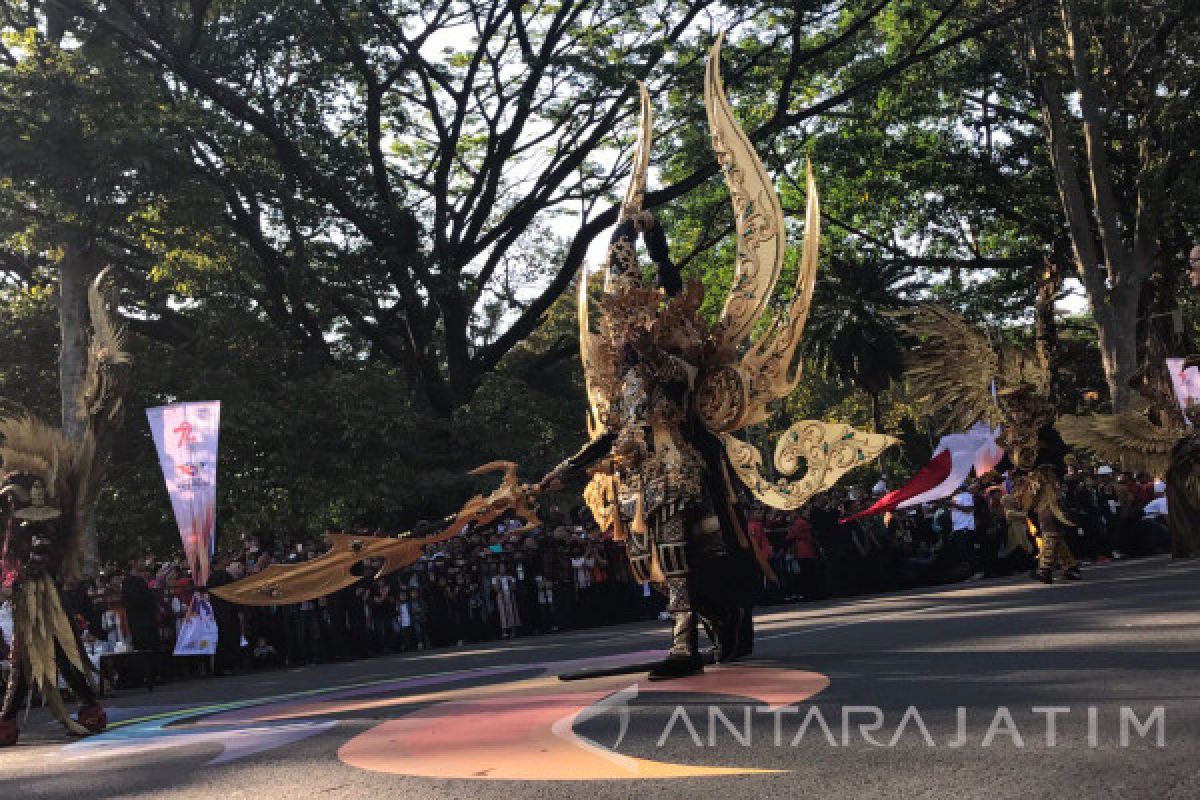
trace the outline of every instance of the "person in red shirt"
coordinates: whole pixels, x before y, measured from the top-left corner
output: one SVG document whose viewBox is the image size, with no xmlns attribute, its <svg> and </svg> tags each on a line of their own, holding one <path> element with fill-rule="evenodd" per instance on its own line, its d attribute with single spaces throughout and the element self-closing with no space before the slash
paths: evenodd
<svg viewBox="0 0 1200 800">
<path fill-rule="evenodd" d="M 1136 501 L 1143 506 L 1154 500 L 1153 479 L 1147 473 L 1142 472 L 1137 474 L 1135 483 L 1132 487 Z"/>
<path fill-rule="evenodd" d="M 796 566 L 793 584 L 789 589 L 789 595 L 800 597 L 806 600 L 819 600 L 828 596 L 823 562 L 809 521 L 799 513 L 795 513 L 792 517 L 786 537 L 786 544 L 789 551 L 789 556 L 795 560 Z"/>
<path fill-rule="evenodd" d="M 756 508 L 751 513 L 747 528 L 747 532 L 756 550 L 768 561 L 773 555 L 773 550 L 766 532 L 766 526 L 765 522 L 766 512 L 761 508 Z"/>
<path fill-rule="evenodd" d="M 799 560 L 819 558 L 813 538 L 811 526 L 803 516 L 798 513 L 793 516 L 788 529 L 786 540 L 793 556 Z"/>
</svg>

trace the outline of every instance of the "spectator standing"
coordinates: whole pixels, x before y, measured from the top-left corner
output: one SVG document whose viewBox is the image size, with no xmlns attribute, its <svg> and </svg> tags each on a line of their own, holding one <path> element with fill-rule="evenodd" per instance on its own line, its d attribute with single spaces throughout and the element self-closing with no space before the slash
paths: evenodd
<svg viewBox="0 0 1200 800">
<path fill-rule="evenodd" d="M 232 674 L 238 666 L 241 643 L 241 631 L 237 608 L 235 605 L 212 594 L 208 594 L 217 628 L 218 638 L 214 661 L 215 673 L 222 675 Z M 210 574 L 207 588 L 215 588 L 233 582 L 233 578 L 228 569 L 229 561 L 228 557 L 219 557 L 215 563 L 215 567 Z"/>
<path fill-rule="evenodd" d="M 158 601 L 148 585 L 144 568 L 140 562 L 131 563 L 129 574 L 121 581 L 121 602 L 124 609 L 133 648 L 139 651 L 158 651 L 158 636 L 157 623 Z"/>
<path fill-rule="evenodd" d="M 368 598 L 369 617 L 372 634 L 373 651 L 377 654 L 384 654 L 394 649 L 395 622 L 396 610 L 395 603 L 390 593 L 390 588 L 387 582 L 383 580 L 377 580 L 372 584 Z"/>
<path fill-rule="evenodd" d="M 949 505 L 951 512 L 951 533 L 955 548 L 960 557 L 969 564 L 973 576 L 983 576 L 979 568 L 981 561 L 976 534 L 977 524 L 975 510 L 975 497 L 970 488 L 964 485 L 953 497 Z"/>
<path fill-rule="evenodd" d="M 428 614 L 425 601 L 419 588 L 413 587 L 408 590 L 408 605 L 413 625 L 413 633 L 416 650 L 427 649 L 431 646 L 429 628 Z"/>
<path fill-rule="evenodd" d="M 811 526 L 803 515 L 796 513 L 789 524 L 786 541 L 788 551 L 795 564 L 795 581 L 788 594 L 812 601 L 824 599 L 828 594 L 823 565 Z"/>
<path fill-rule="evenodd" d="M 409 601 L 408 592 L 402 589 L 398 591 L 395 597 L 395 609 L 394 628 L 397 638 L 397 645 L 399 650 L 403 652 L 416 648 L 411 607 Z"/>
<path fill-rule="evenodd" d="M 1153 481 L 1152 488 L 1153 497 L 1143 508 L 1143 526 L 1145 538 L 1149 541 L 1154 551 L 1170 550 L 1170 539 L 1168 505 L 1166 494 L 1166 485 L 1162 480 Z"/>
<path fill-rule="evenodd" d="M 517 605 L 515 590 L 516 579 L 509 574 L 507 569 L 502 569 L 491 579 L 501 638 L 512 638 L 521 623 Z"/>
</svg>

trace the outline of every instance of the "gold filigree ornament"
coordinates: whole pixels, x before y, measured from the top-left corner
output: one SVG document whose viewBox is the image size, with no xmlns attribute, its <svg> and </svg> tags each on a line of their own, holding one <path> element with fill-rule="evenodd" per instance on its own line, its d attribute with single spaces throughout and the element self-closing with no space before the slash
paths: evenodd
<svg viewBox="0 0 1200 800">
<path fill-rule="evenodd" d="M 885 449 L 899 441 L 890 435 L 861 432 L 845 424 L 805 420 L 793 424 L 780 438 L 775 449 L 774 467 L 784 477 L 772 482 L 764 476 L 762 455 L 755 446 L 727 434 L 722 435 L 735 474 L 762 502 L 781 510 L 796 510 L 816 494 L 832 487 L 847 472 L 876 458 Z M 807 467 L 805 474 L 799 480 L 788 480 L 804 463 Z"/>
<path fill-rule="evenodd" d="M 820 201 L 810 162 L 806 170 L 806 215 L 801 260 L 790 304 L 767 321 L 762 332 L 740 356 L 741 344 L 761 322 L 780 274 L 786 250 L 786 232 L 781 204 L 765 169 L 732 112 L 719 75 L 719 59 L 723 36 L 717 37 L 706 70 L 705 95 L 714 148 L 731 197 L 737 238 L 737 258 L 733 283 L 709 345 L 713 354 L 702 374 L 697 393 L 703 400 L 698 410 L 704 423 L 716 432 L 729 433 L 767 419 L 768 405 L 791 394 L 799 381 L 800 369 L 794 358 L 806 324 L 817 274 L 820 234 Z"/>
<path fill-rule="evenodd" d="M 751 142 L 737 121 L 725 93 L 720 71 L 720 55 L 724 37 L 723 31 L 715 41 L 706 66 L 704 96 L 713 149 L 730 194 L 737 236 L 737 258 L 734 276 L 718 326 L 718 338 L 731 357 L 733 351 L 750 333 L 766 307 L 782 268 L 786 251 L 786 240 L 782 207 L 772 183 Z"/>
</svg>

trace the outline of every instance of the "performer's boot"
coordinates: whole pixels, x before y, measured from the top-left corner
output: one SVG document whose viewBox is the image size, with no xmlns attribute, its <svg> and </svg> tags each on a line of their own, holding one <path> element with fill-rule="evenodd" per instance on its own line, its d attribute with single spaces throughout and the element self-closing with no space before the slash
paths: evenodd
<svg viewBox="0 0 1200 800">
<path fill-rule="evenodd" d="M 1032 576 L 1037 580 L 1047 584 L 1052 584 L 1054 569 L 1058 562 L 1058 552 L 1061 545 L 1061 539 L 1056 533 L 1046 532 L 1042 536 L 1041 547 L 1038 554 L 1038 565 Z"/>
<path fill-rule="evenodd" d="M 92 703 L 81 706 L 77 716 L 78 722 L 89 731 L 94 734 L 103 732 L 107 726 L 107 715 L 103 706 L 98 703 Z"/>
<path fill-rule="evenodd" d="M 739 618 L 737 612 L 714 613 L 710 612 L 698 614 L 700 622 L 713 645 L 712 649 L 704 653 L 705 663 L 723 663 L 731 659 L 738 646 L 737 638 L 739 634 Z"/>
<path fill-rule="evenodd" d="M 0 699 L 0 747 L 13 746 L 18 742 L 20 732 L 17 721 L 18 712 L 17 707 L 19 698 L 26 694 L 28 687 L 23 669 L 21 668 L 20 639 L 14 642 L 10 654 L 12 658 L 12 668 L 8 677 L 8 682 Z"/>
<path fill-rule="evenodd" d="M 736 638 L 736 646 L 727 660 L 732 661 L 741 659 L 749 656 L 753 653 L 754 643 L 754 633 L 753 606 L 739 608 L 739 617 L 738 634 Z"/>
<path fill-rule="evenodd" d="M 0 747 L 14 746 L 18 741 L 20 732 L 15 718 L 0 718 Z"/>
<path fill-rule="evenodd" d="M 668 599 L 667 611 L 672 614 L 674 623 L 671 649 L 666 659 L 649 672 L 649 680 L 661 680 L 681 677 L 703 671 L 703 660 L 698 648 L 698 621 L 691 596 L 683 514 L 673 514 L 663 518 L 657 527 L 656 546 Z"/>
<path fill-rule="evenodd" d="M 107 715 L 105 709 L 98 701 L 96 693 L 88 675 L 77 670 L 60 650 L 57 655 L 59 673 L 79 701 L 79 710 L 76 716 L 77 723 L 89 733 L 95 734 L 104 731 L 107 726 Z M 87 660 L 88 656 L 82 651 L 82 645 L 78 645 L 83 663 L 90 665 Z"/>
<path fill-rule="evenodd" d="M 1064 538 L 1060 536 L 1057 541 L 1056 554 L 1056 558 L 1058 565 L 1063 571 L 1063 577 L 1067 580 L 1080 580 L 1081 574 L 1078 562 L 1071 551 Z"/>
<path fill-rule="evenodd" d="M 754 637 L 752 607 L 739 607 L 727 614 L 719 617 L 702 618 L 706 628 L 714 644 L 713 663 L 729 663 L 746 657 L 752 654 Z"/>
<path fill-rule="evenodd" d="M 675 612 L 671 648 L 667 657 L 650 671 L 648 676 L 649 680 L 665 680 L 683 677 L 703 671 L 703 660 L 698 648 L 698 623 L 695 612 L 690 611 Z"/>
</svg>

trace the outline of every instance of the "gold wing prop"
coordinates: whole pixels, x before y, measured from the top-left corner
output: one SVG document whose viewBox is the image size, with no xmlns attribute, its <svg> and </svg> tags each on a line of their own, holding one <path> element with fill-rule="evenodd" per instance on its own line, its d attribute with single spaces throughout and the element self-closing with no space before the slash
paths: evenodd
<svg viewBox="0 0 1200 800">
<path fill-rule="evenodd" d="M 76 449 L 61 429 L 49 425 L 31 416 L 19 416 L 0 419 L 0 469 L 6 473 L 26 473 L 40 477 L 45 485 L 48 503 L 60 509 L 70 505 L 75 492 L 70 478 L 76 458 Z"/>
<path fill-rule="evenodd" d="M 859 432 L 845 425 L 808 421 L 797 422 L 783 434 L 776 447 L 775 466 L 782 475 L 792 476 L 804 459 L 808 469 L 799 480 L 768 481 L 762 474 L 763 459 L 756 447 L 730 434 L 768 418 L 768 405 L 791 394 L 801 378 L 795 356 L 808 316 L 817 275 L 820 237 L 820 201 L 810 162 L 806 168 L 806 208 L 804 238 L 792 299 L 739 358 L 740 345 L 760 323 L 782 269 L 787 243 L 783 212 L 779 199 L 762 163 L 731 109 L 719 74 L 723 33 L 714 44 L 706 68 L 705 99 L 714 150 L 733 203 L 737 242 L 737 262 L 730 292 L 715 331 L 712 352 L 696 384 L 696 411 L 707 427 L 722 437 L 734 474 L 759 500 L 775 508 L 793 511 L 818 492 L 828 489 L 850 469 L 872 459 L 897 440 L 893 437 Z"/>
<path fill-rule="evenodd" d="M 0 419 L 0 465 L 5 472 L 25 472 L 41 478 L 45 486 L 49 505 L 61 511 L 65 522 L 59 526 L 64 537 L 62 575 L 69 578 L 78 574 L 83 538 L 90 510 L 99 493 L 113 438 L 122 424 L 124 392 L 128 382 L 130 357 L 124 349 L 123 329 L 114 323 L 104 296 L 109 270 L 103 270 L 89 288 L 88 298 L 92 332 L 84 381 L 77 402 L 76 412 L 85 424 L 79 443 L 72 442 L 61 429 L 27 416 Z"/>
<path fill-rule="evenodd" d="M 218 597 L 239 605 L 264 606 L 291 604 L 316 599 L 352 585 L 362 578 L 350 571 L 354 565 L 367 559 L 383 559 L 383 563 L 373 577 L 377 579 L 417 562 L 426 546 L 442 542 L 461 534 L 470 524 L 487 525 L 510 510 L 526 521 L 526 525 L 541 525 L 535 506 L 537 486 L 518 483 L 516 463 L 499 461 L 486 464 L 471 471 L 472 476 L 501 471 L 504 475 L 501 486 L 487 496 L 478 495 L 470 499 L 457 514 L 446 520 L 447 526 L 440 532 L 429 537 L 399 539 L 335 534 L 327 535 L 331 549 L 312 561 L 293 565 L 274 565 L 244 579 L 209 590 Z"/>
<path fill-rule="evenodd" d="M 1169 467 L 1172 449 L 1180 439 L 1182 431 L 1153 424 L 1146 416 L 1136 413 L 1125 413 L 1117 415 L 1060 416 L 1056 425 L 1065 442 L 1075 448 L 1090 451 L 1102 460 L 1129 470 L 1145 471 L 1158 476 L 1165 475 Z"/>
<path fill-rule="evenodd" d="M 87 736 L 90 732 L 70 717 L 58 687 L 59 672 L 55 654 L 61 652 L 77 671 L 86 676 L 90 675 L 90 664 L 85 665 L 73 623 L 62 607 L 59 591 L 47 574 L 34 578 L 26 578 L 15 586 L 13 602 L 14 637 L 21 645 L 19 652 L 28 669 L 28 679 L 41 695 L 55 717 L 73 734 Z"/>
<path fill-rule="evenodd" d="M 1177 557 L 1200 557 L 1200 530 L 1195 522 L 1200 519 L 1200 433 L 1192 433 L 1179 439 L 1171 454 L 1171 464 L 1165 475 L 1167 486 L 1167 498 L 1172 539 L 1172 554 Z"/>
<path fill-rule="evenodd" d="M 88 303 L 93 333 L 89 347 L 87 368 L 82 392 L 78 400 L 78 413 L 96 429 L 102 423 L 119 425 L 123 410 L 123 392 L 128 374 L 122 368 L 131 363 L 131 358 L 125 349 L 125 331 L 123 326 L 115 322 L 111 308 L 115 306 L 115 294 L 107 284 L 112 269 L 104 269 L 89 286 Z"/>
<path fill-rule="evenodd" d="M 783 264 L 786 247 L 786 235 L 782 208 L 774 187 L 750 141 L 737 121 L 725 93 L 720 73 L 720 55 L 724 37 L 723 31 L 713 44 L 706 66 L 704 98 L 714 153 L 721 168 L 732 201 L 737 242 L 737 261 L 732 283 L 716 329 L 718 350 L 731 356 L 753 329 L 769 301 Z"/>
<path fill-rule="evenodd" d="M 647 187 L 649 162 L 653 143 L 653 117 L 649 93 L 644 83 L 638 81 L 640 109 L 638 136 L 635 147 L 629 185 L 619 213 L 619 220 L 623 221 L 640 213 L 643 209 L 645 192 Z"/>
<path fill-rule="evenodd" d="M 586 267 L 581 267 L 578 279 L 577 313 L 580 356 L 589 408 L 586 422 L 589 436 L 595 437 L 602 431 L 604 418 L 611 403 L 611 376 L 603 374 L 602 365 L 615 366 L 615 354 L 601 351 L 606 343 L 593 337 L 590 330 L 588 284 Z M 644 84 L 639 81 L 640 116 L 629 185 L 621 206 L 618 219 L 624 221 L 640 213 L 643 209 L 648 177 L 649 160 L 653 142 L 653 117 L 649 94 Z M 636 253 L 620 250 L 620 244 L 612 244 L 607 254 L 604 269 L 605 291 L 610 288 L 613 259 L 630 260 L 629 268 L 636 268 Z"/>
<path fill-rule="evenodd" d="M 111 269 L 104 269 L 89 286 L 88 301 L 92 330 L 84 381 L 78 401 L 77 412 L 85 423 L 84 435 L 78 445 L 73 472 L 73 483 L 76 488 L 75 503 L 71 512 L 74 518 L 73 533 L 67 549 L 66 575 L 77 574 L 83 538 L 93 506 L 98 498 L 115 437 L 124 422 L 124 395 L 129 383 L 132 359 L 125 349 L 125 330 L 114 320 L 115 292 L 109 284 Z"/>
<path fill-rule="evenodd" d="M 766 419 L 769 404 L 792 393 L 801 375 L 794 358 L 807 320 L 816 279 L 820 237 L 820 199 L 810 164 L 806 168 L 806 219 L 800 264 L 790 304 L 767 324 L 766 329 L 739 359 L 738 348 L 760 322 L 778 280 L 787 246 L 783 211 L 774 187 L 749 140 L 733 114 L 720 77 L 721 34 L 715 42 L 706 67 L 705 99 L 714 152 L 721 166 L 733 206 L 738 244 L 734 277 L 726 303 L 714 331 L 713 353 L 697 383 L 697 410 L 706 425 L 717 433 L 730 433 Z"/>
<path fill-rule="evenodd" d="M 964 430 L 982 419 L 993 425 L 1003 424 L 1002 414 L 993 397 L 993 388 L 1002 389 L 996 382 L 1001 372 L 1000 357 L 988 337 L 955 312 L 935 305 L 924 305 L 902 318 L 900 324 L 902 330 L 918 341 L 906 359 L 906 380 L 917 404 L 932 410 L 948 409 L 952 414 L 947 426 Z"/>
<path fill-rule="evenodd" d="M 792 300 L 784 310 L 773 318 L 767 330 L 740 360 L 739 368 L 748 379 L 746 412 L 738 427 L 755 424 L 768 418 L 768 404 L 791 395 L 801 378 L 800 368 L 795 363 L 795 352 L 800 343 L 809 312 L 817 274 L 820 233 L 820 216 L 818 192 L 809 163 L 806 172 L 807 198 L 806 222 L 800 267 Z"/>
<path fill-rule="evenodd" d="M 209 589 L 210 593 L 230 602 L 250 606 L 264 606 L 297 603 L 315 599 L 333 593 L 356 583 L 363 576 L 352 574 L 350 567 L 366 559 L 383 558 L 387 564 L 396 564 L 395 570 L 415 562 L 421 555 L 423 545 L 414 540 L 359 536 L 344 534 L 327 534 L 330 550 L 311 561 L 293 565 L 276 564 L 236 582 Z M 376 578 L 391 571 L 380 569 Z"/>
<path fill-rule="evenodd" d="M 728 434 L 722 435 L 732 468 L 739 479 L 763 503 L 780 510 L 796 510 L 814 495 L 830 488 L 847 472 L 875 458 L 885 449 L 898 441 L 894 436 L 859 432 L 848 425 L 806 420 L 794 424 L 782 435 L 776 446 L 774 461 L 777 472 L 791 477 L 804 462 L 808 468 L 801 480 L 769 482 L 762 474 L 762 457 L 757 448 Z"/>
</svg>

